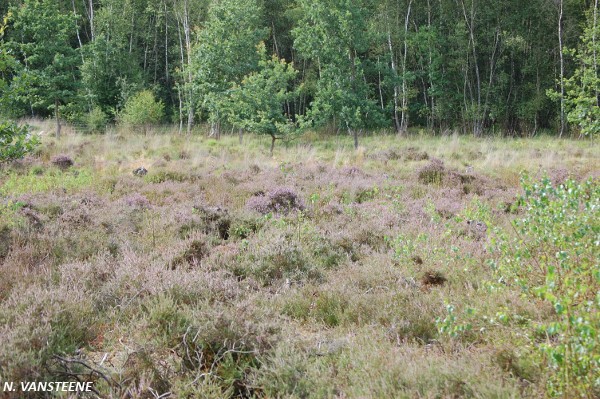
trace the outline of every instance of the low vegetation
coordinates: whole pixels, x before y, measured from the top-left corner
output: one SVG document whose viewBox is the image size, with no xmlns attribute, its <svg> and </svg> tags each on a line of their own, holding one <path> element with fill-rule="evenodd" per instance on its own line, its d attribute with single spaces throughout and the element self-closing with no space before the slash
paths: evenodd
<svg viewBox="0 0 600 399">
<path fill-rule="evenodd" d="M 271 137 L 247 135 L 241 147 L 236 136 L 223 136 L 219 141 L 199 135 L 110 133 L 105 135 L 71 135 L 67 127 L 60 139 L 44 135 L 42 145 L 25 157 L 0 168 L 0 366 L 3 381 L 92 379 L 98 396 L 116 398 L 331 397 L 480 398 L 599 397 L 599 224 L 598 145 L 587 141 L 557 140 L 541 136 L 527 140 L 479 139 L 458 136 L 432 137 L 414 132 L 409 138 L 381 135 L 366 136 L 356 152 L 350 137 L 333 136 L 316 139 L 309 131 L 295 143 L 285 143 L 269 156 Z"/>
</svg>

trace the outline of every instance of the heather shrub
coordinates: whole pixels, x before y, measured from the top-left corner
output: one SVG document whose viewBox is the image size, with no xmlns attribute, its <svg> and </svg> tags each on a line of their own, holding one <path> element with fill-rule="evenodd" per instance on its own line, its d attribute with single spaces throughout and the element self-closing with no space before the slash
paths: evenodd
<svg viewBox="0 0 600 399">
<path fill-rule="evenodd" d="M 272 213 L 287 214 L 296 210 L 302 211 L 306 208 L 303 201 L 292 188 L 279 187 L 265 194 L 261 194 L 253 196 L 247 201 L 246 205 L 249 209 L 262 214 Z"/>
<path fill-rule="evenodd" d="M 439 185 L 442 183 L 443 179 L 446 174 L 446 169 L 443 162 L 436 158 L 432 158 L 428 164 L 420 168 L 417 172 L 419 181 L 425 184 L 432 184 Z"/>
<path fill-rule="evenodd" d="M 189 180 L 189 176 L 177 171 L 160 170 L 158 171 L 154 171 L 144 175 L 144 180 L 149 183 L 152 183 L 156 184 L 170 181 L 177 182 L 183 182 Z"/>
<path fill-rule="evenodd" d="M 224 240 L 228 240 L 230 232 L 231 220 L 228 210 L 220 207 L 196 205 L 193 208 L 194 213 L 200 216 L 200 220 L 202 221 L 204 233 L 209 234 L 214 234 Z"/>
<path fill-rule="evenodd" d="M 124 198 L 124 202 L 129 206 L 136 209 L 146 209 L 151 207 L 150 203 L 147 197 L 139 193 L 134 193 L 130 195 L 129 195 Z"/>
<path fill-rule="evenodd" d="M 59 168 L 63 170 L 65 170 L 71 167 L 74 163 L 73 161 L 69 156 L 65 155 L 59 155 L 52 158 L 51 163 Z"/>
</svg>

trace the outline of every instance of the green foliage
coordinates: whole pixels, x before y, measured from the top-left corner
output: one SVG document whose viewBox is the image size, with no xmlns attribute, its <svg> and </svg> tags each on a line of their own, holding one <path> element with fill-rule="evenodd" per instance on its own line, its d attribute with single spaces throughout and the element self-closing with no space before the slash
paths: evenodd
<svg viewBox="0 0 600 399">
<path fill-rule="evenodd" d="M 455 311 L 455 306 L 451 304 L 447 304 L 446 307 L 447 314 L 444 319 L 440 318 L 436 318 L 436 325 L 440 334 L 449 336 L 453 338 L 463 335 L 469 332 L 473 329 L 472 323 L 467 321 L 462 322 L 462 316 L 459 321 Z M 471 308 L 467 308 L 465 311 L 465 316 L 472 317 L 476 311 Z"/>
<path fill-rule="evenodd" d="M 234 86 L 229 93 L 229 99 L 222 111 L 230 123 L 237 127 L 254 133 L 269 135 L 274 138 L 281 138 L 297 131 L 293 116 L 285 113 L 285 104 L 293 100 L 297 94 L 297 90 L 290 90 L 297 73 L 291 63 L 287 63 L 274 55 L 271 59 L 267 59 L 265 46 L 262 42 L 258 47 L 258 53 L 260 54 L 259 71 L 251 73 L 244 78 L 239 86 Z"/>
<path fill-rule="evenodd" d="M 217 123 L 222 119 L 221 109 L 223 102 L 227 102 L 227 93 L 233 84 L 240 83 L 243 77 L 258 67 L 259 55 L 255 50 L 260 41 L 266 36 L 266 30 L 261 27 L 261 21 L 262 11 L 255 0 L 236 1 L 232 0 L 225 0 L 211 4 L 208 20 L 202 30 L 198 33 L 197 44 L 193 50 L 193 57 L 192 68 L 194 79 L 194 90 L 199 96 L 197 100 L 199 110 L 208 113 L 209 121 Z"/>
<path fill-rule="evenodd" d="M 75 35 L 76 19 L 72 13 L 62 13 L 53 0 L 25 0 L 21 6 L 11 8 L 9 24 L 2 47 L 14 56 L 26 68 L 20 68 L 12 74 L 12 84 L 18 88 L 23 82 L 27 82 L 27 90 L 14 90 L 10 101 L 12 107 L 21 107 L 22 111 L 34 109 L 45 115 L 59 112 L 55 107 L 75 102 L 79 85 L 79 67 L 81 59 L 77 49 L 73 47 L 73 40 Z"/>
<path fill-rule="evenodd" d="M 142 73 L 139 66 L 129 52 L 125 42 L 121 42 L 117 40 L 109 40 L 104 32 L 83 48 L 84 58 L 81 68 L 83 93 L 87 100 L 96 106 L 92 109 L 100 108 L 104 113 L 113 117 L 116 111 L 123 106 L 131 94 L 140 91 L 143 87 Z"/>
<path fill-rule="evenodd" d="M 149 90 L 145 90 L 140 92 L 128 99 L 123 110 L 119 115 L 120 122 L 126 125 L 141 128 L 146 132 L 147 127 L 152 124 L 156 124 L 162 120 L 164 116 L 164 105 L 161 100 L 156 100 L 153 93 Z"/>
<path fill-rule="evenodd" d="M 520 202 L 527 212 L 523 218 L 514 222 L 514 229 L 517 235 L 514 239 L 503 238 L 498 245 L 500 258 L 496 265 L 498 275 L 502 282 L 519 288 L 525 295 L 539 299 L 551 305 L 554 310 L 553 320 L 544 327 L 547 341 L 539 347 L 546 357 L 551 374 L 548 383 L 548 394 L 558 397 L 596 397 L 600 392 L 600 379 L 597 373 L 600 368 L 600 254 L 598 237 L 600 237 L 600 187 L 597 181 L 591 180 L 580 184 L 572 179 L 559 186 L 554 186 L 547 177 L 540 182 L 532 182 L 526 175 L 522 182 L 525 193 Z M 533 337 L 535 331 L 529 331 Z"/>
<path fill-rule="evenodd" d="M 105 114 L 100 107 L 96 106 L 92 110 L 85 114 L 84 118 L 84 122 L 87 130 L 91 133 L 103 133 L 106 126 L 108 122 L 108 115 Z"/>
<path fill-rule="evenodd" d="M 231 87 L 239 88 L 244 77 L 260 69 L 255 46 L 264 40 L 268 59 L 273 55 L 292 63 L 298 72 L 294 84 L 305 90 L 285 107 L 292 120 L 311 126 L 328 126 L 358 134 L 361 130 L 391 126 L 405 132 L 408 124 L 442 131 L 459 127 L 464 131 L 488 129 L 524 134 L 553 127 L 558 111 L 552 100 L 559 68 L 557 53 L 556 27 L 557 2 L 502 0 L 416 2 L 411 0 L 264 0 L 177 0 L 157 3 L 147 0 L 105 0 L 93 3 L 46 0 L 4 1 L 0 7 L 0 101 L 2 113 L 17 117 L 30 115 L 46 117 L 53 113 L 71 118 L 97 106 L 113 120 L 132 94 L 150 88 L 164 103 L 164 114 L 187 121 L 190 132 L 195 118 L 212 123 L 212 133 L 218 133 L 226 115 Z M 596 3 L 564 0 L 564 48 L 579 49 L 575 57 L 565 57 L 568 120 L 585 134 L 598 131 L 598 96 Z M 584 7 L 589 7 L 587 28 L 585 17 Z M 284 130 L 296 130 L 289 123 Z M 402 128 L 397 120 L 402 114 Z"/>
<path fill-rule="evenodd" d="M 7 121 L 0 121 L 0 164 L 6 162 L 21 158 L 33 150 L 39 143 L 39 139 L 31 134 L 28 127 L 24 125 L 20 126 L 13 122 Z"/>
<path fill-rule="evenodd" d="M 600 25 L 598 25 L 597 16 L 598 9 L 593 8 L 588 16 L 588 22 L 581 39 L 578 51 L 575 56 L 579 65 L 572 77 L 565 82 L 567 90 L 568 120 L 572 123 L 577 124 L 584 135 L 594 136 L 600 134 L 600 77 L 598 73 L 599 66 L 600 40 Z"/>
<path fill-rule="evenodd" d="M 370 96 L 369 89 L 365 78 L 364 61 L 365 52 L 368 48 L 369 37 L 365 24 L 369 17 L 369 8 L 365 1 L 353 2 L 342 0 L 325 3 L 305 0 L 298 2 L 304 14 L 297 28 L 293 30 L 295 37 L 294 44 L 302 56 L 316 60 L 318 64 L 320 77 L 317 82 L 308 122 L 322 125 L 333 119 L 337 119 L 339 126 L 350 131 L 366 127 L 369 121 L 376 120 L 378 110 Z"/>
</svg>

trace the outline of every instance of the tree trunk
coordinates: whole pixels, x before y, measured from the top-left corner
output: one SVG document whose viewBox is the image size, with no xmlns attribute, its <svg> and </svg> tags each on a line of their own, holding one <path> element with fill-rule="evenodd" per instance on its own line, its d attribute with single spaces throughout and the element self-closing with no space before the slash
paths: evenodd
<svg viewBox="0 0 600 399">
<path fill-rule="evenodd" d="M 275 135 L 271 135 L 272 140 L 271 141 L 270 152 L 270 156 L 273 157 L 274 147 L 276 139 L 276 137 Z"/>
<path fill-rule="evenodd" d="M 592 37 L 593 59 L 594 77 L 597 82 L 598 74 L 597 51 L 596 41 L 597 23 L 598 0 L 595 0 L 594 5 L 593 16 Z M 595 87 L 596 106 L 600 106 L 600 93 L 598 90 L 598 84 Z M 591 134 L 590 137 L 594 137 Z"/>
<path fill-rule="evenodd" d="M 402 90 L 401 109 L 400 132 L 402 135 L 407 131 L 408 125 L 408 97 L 406 79 L 406 67 L 408 51 L 408 31 L 409 21 L 411 10 L 412 0 L 410 0 L 408 4 L 407 12 L 405 20 L 404 33 L 403 53 L 402 64 Z"/>
<path fill-rule="evenodd" d="M 57 98 L 55 101 L 55 107 L 56 127 L 56 137 L 59 138 L 60 138 L 61 132 L 61 125 L 59 111 L 59 101 Z"/>
<path fill-rule="evenodd" d="M 89 0 L 89 18 L 91 37 L 91 41 L 94 42 L 95 38 L 94 18 L 94 7 L 93 0 Z"/>
<path fill-rule="evenodd" d="M 397 82 L 394 82 L 394 91 L 393 95 L 394 109 L 393 115 L 394 123 L 395 128 L 397 133 L 400 133 L 401 131 L 398 113 L 398 87 Z M 388 45 L 390 53 L 391 67 L 394 76 L 397 80 L 397 70 L 395 62 L 395 57 L 393 51 L 391 36 L 391 33 L 388 29 Z"/>
<path fill-rule="evenodd" d="M 182 114 L 183 109 L 183 105 L 181 89 L 179 87 L 177 91 L 178 92 L 179 108 L 179 125 L 178 134 L 180 135 L 182 134 L 183 126 L 183 112 Z"/>
<path fill-rule="evenodd" d="M 239 137 L 239 144 L 242 145 L 243 143 L 243 129 L 240 128 L 238 133 Z"/>
<path fill-rule="evenodd" d="M 475 68 L 477 103 L 476 109 L 474 113 L 473 128 L 473 132 L 476 137 L 480 137 L 483 131 L 483 121 L 481 105 L 481 83 L 480 72 L 478 62 L 477 51 L 475 39 L 475 17 L 474 2 L 471 3 L 470 15 L 468 15 L 464 1 L 461 1 L 462 5 L 464 17 L 469 30 L 469 41 L 470 41 L 473 59 L 473 63 Z"/>
<path fill-rule="evenodd" d="M 194 118 L 194 114 L 191 105 L 188 105 L 189 108 L 188 111 L 187 130 L 188 131 L 186 131 L 188 135 L 191 134 L 192 126 L 193 128 Z"/>
<path fill-rule="evenodd" d="M 357 150 L 358 148 L 358 130 L 356 129 L 350 129 L 349 127 L 349 132 L 353 135 L 354 145 L 354 149 Z"/>
<path fill-rule="evenodd" d="M 559 0 L 559 5 L 558 31 L 559 47 L 560 71 L 559 79 L 560 89 L 560 124 L 559 137 L 563 137 L 562 136 L 565 130 L 565 98 L 564 75 L 564 67 L 563 44 L 562 22 L 563 20 L 563 0 Z"/>
<path fill-rule="evenodd" d="M 219 138 L 220 140 L 220 123 L 218 122 L 212 122 L 211 124 L 211 128 L 209 137 L 213 137 L 218 140 Z"/>
</svg>

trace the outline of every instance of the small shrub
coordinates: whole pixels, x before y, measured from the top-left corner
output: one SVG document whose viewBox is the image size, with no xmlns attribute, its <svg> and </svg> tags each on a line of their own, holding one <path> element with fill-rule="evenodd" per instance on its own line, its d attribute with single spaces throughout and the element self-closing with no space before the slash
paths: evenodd
<svg viewBox="0 0 600 399">
<path fill-rule="evenodd" d="M 74 165 L 73 159 L 66 155 L 59 155 L 52 158 L 51 163 L 59 168 L 63 170 L 65 170 L 69 168 Z"/>
<path fill-rule="evenodd" d="M 86 130 L 90 133 L 104 133 L 106 126 L 108 122 L 108 117 L 101 108 L 96 106 L 84 116 L 83 121 L 86 127 Z"/>
<path fill-rule="evenodd" d="M 173 171 L 158 171 L 156 172 L 145 175 L 145 180 L 149 183 L 155 183 L 153 184 L 163 183 L 168 181 L 183 182 L 189 178 L 187 176 L 179 172 Z"/>
<path fill-rule="evenodd" d="M 141 194 L 138 193 L 134 193 L 124 198 L 125 203 L 129 206 L 138 209 L 146 209 L 150 207 L 150 203 L 147 197 Z"/>
<path fill-rule="evenodd" d="M 443 162 L 436 158 L 432 158 L 430 163 L 426 165 L 418 170 L 418 177 L 419 181 L 425 184 L 441 184 L 446 173 L 446 169 Z"/>
<path fill-rule="evenodd" d="M 262 214 L 272 213 L 287 214 L 295 210 L 304 210 L 305 206 L 303 201 L 293 189 L 281 187 L 275 189 L 264 195 L 255 195 L 248 200 L 246 206 L 252 210 Z"/>
<path fill-rule="evenodd" d="M 407 148 L 404 154 L 404 158 L 409 161 L 416 161 L 427 160 L 430 158 L 428 153 L 424 151 L 420 151 L 416 148 L 414 147 L 410 147 L 408 148 Z"/>
<path fill-rule="evenodd" d="M 146 133 L 148 125 L 159 123 L 162 119 L 164 115 L 164 105 L 161 101 L 157 101 L 151 91 L 146 90 L 138 93 L 130 98 L 125 105 L 125 107 L 119 115 L 119 121 L 125 125 L 140 128 Z"/>
<path fill-rule="evenodd" d="M 600 276 L 598 264 L 598 234 L 600 230 L 600 185 L 591 179 L 584 183 L 568 180 L 562 185 L 556 187 L 547 177 L 540 182 L 532 182 L 526 175 L 522 180 L 524 194 L 520 201 L 526 211 L 525 217 L 514 222 L 514 230 L 518 235 L 513 239 L 502 236 L 497 245 L 498 261 L 494 265 L 501 280 L 510 286 L 516 286 L 521 292 L 550 304 L 554 310 L 553 320 L 545 324 L 545 334 L 553 338 L 539 346 L 548 363 L 548 395 L 556 397 L 597 397 L 600 392 L 600 383 L 597 372 L 600 368 L 600 342 L 597 338 L 600 334 Z M 535 334 L 532 327 L 529 332 L 532 338 Z"/>
<path fill-rule="evenodd" d="M 35 136 L 32 136 L 27 126 L 18 126 L 16 123 L 7 121 L 0 121 L 0 164 L 22 158 L 27 154 L 33 151 L 39 143 L 39 139 Z"/>
<path fill-rule="evenodd" d="M 445 276 L 439 271 L 427 270 L 421 278 L 421 282 L 423 286 L 427 287 L 432 286 L 440 286 L 444 284 L 447 280 Z"/>
</svg>

